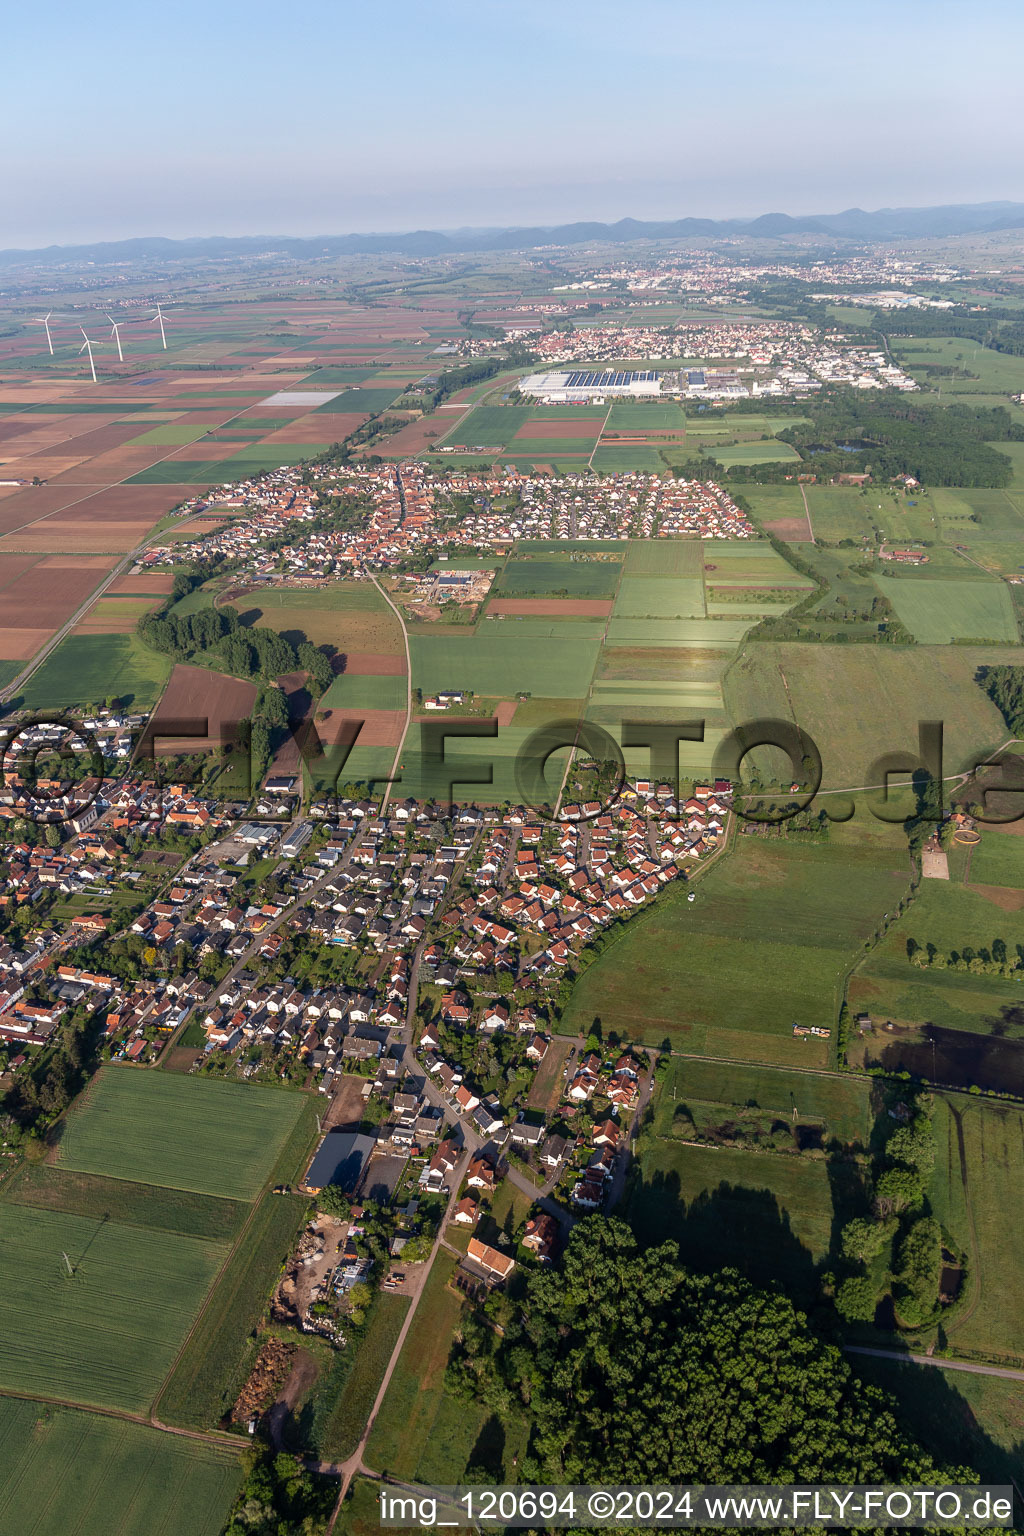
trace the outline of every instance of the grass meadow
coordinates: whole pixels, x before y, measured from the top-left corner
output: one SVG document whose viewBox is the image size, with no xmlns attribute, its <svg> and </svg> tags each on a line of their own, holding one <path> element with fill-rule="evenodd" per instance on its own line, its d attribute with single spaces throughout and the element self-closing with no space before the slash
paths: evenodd
<svg viewBox="0 0 1024 1536">
<path fill-rule="evenodd" d="M 907 888 L 910 870 L 905 857 L 879 840 L 849 840 L 821 845 L 801 845 L 794 839 L 743 838 L 696 886 L 696 902 L 689 904 L 684 888 L 667 892 L 650 911 L 629 923 L 579 980 L 563 1020 L 566 1029 L 586 1032 L 598 1017 L 604 1029 L 653 1044 L 668 1038 L 677 1050 L 737 1060 L 799 1066 L 826 1066 L 829 1052 L 826 1040 L 792 1036 L 792 1022 L 835 1028 L 840 982 L 863 942 Z"/>
<path fill-rule="evenodd" d="M 879 579 L 875 583 L 880 593 L 890 601 L 899 618 L 920 644 L 945 645 L 957 640 L 976 640 L 1015 644 L 1020 640 L 1009 589 L 1002 581 L 971 580 Z"/>
</svg>

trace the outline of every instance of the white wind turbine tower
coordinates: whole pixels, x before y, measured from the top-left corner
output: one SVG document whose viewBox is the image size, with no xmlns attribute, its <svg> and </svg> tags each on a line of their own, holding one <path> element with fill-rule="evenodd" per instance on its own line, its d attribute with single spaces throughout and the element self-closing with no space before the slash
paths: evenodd
<svg viewBox="0 0 1024 1536">
<path fill-rule="evenodd" d="M 122 346 L 120 338 L 120 322 L 115 322 L 111 316 L 107 313 L 106 317 L 111 323 L 112 329 L 111 334 L 117 345 L 119 360 L 123 363 L 123 355 Z"/>
<path fill-rule="evenodd" d="M 48 322 L 53 312 L 49 311 L 46 316 L 37 318 L 36 323 L 42 323 L 45 329 L 50 355 L 54 356 L 54 349 L 50 332 Z"/>
<path fill-rule="evenodd" d="M 88 356 L 93 383 L 98 383 L 92 349 L 92 344 L 83 327 L 80 327 L 84 338 L 84 344 L 79 350 L 79 356 L 83 352 L 88 352 Z"/>
<path fill-rule="evenodd" d="M 163 349 L 167 351 L 167 346 L 164 325 L 164 318 L 162 312 L 161 305 L 158 301 L 156 308 L 156 315 L 151 319 L 149 323 L 159 323 Z"/>
</svg>

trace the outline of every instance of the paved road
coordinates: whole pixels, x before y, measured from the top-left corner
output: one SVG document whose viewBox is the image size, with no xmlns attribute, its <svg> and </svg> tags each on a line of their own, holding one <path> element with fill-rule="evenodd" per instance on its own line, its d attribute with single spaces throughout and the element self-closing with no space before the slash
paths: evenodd
<svg viewBox="0 0 1024 1536">
<path fill-rule="evenodd" d="M 991 1366 L 921 1354 L 909 1354 L 901 1351 L 850 1345 L 846 1345 L 844 1351 L 850 1354 L 876 1357 L 940 1368 L 945 1370 L 956 1371 L 1017 1381 L 1024 1381 L 1024 1370 L 1003 1367 Z"/>
<path fill-rule="evenodd" d="M 407 673 L 407 692 L 406 717 L 401 738 L 396 749 L 389 781 L 385 787 L 379 813 L 382 818 L 385 814 L 392 788 L 398 772 L 405 743 L 411 722 L 412 712 L 411 658 L 408 633 L 402 613 L 372 572 L 369 578 L 398 619 L 402 631 L 405 650 Z"/>
<path fill-rule="evenodd" d="M 381 1407 L 419 1304 L 426 1287 L 432 1266 L 444 1242 L 443 1234 L 458 1198 L 459 1189 L 470 1159 L 468 1147 L 452 1175 L 453 1181 L 452 1192 L 419 1282 L 419 1286 L 408 1309 L 357 1448 L 349 1458 L 340 1465 L 341 1485 L 338 1497 L 326 1534 L 331 1536 L 353 1477 L 369 1470 L 363 1466 L 363 1457 L 378 1413 Z"/>
</svg>

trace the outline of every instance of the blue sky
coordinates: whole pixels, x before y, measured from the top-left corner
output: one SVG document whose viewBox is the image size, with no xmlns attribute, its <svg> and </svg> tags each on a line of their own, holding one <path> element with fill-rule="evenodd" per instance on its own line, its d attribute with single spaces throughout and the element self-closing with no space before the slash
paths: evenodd
<svg viewBox="0 0 1024 1536">
<path fill-rule="evenodd" d="M 556 222 L 578 218 L 722 216 L 1024 198 L 1020 88 L 1024 9 L 1013 0 L 813 0 L 589 0 L 384 0 L 305 0 L 300 6 L 262 0 L 179 0 L 169 6 L 61 0 L 55 5 L 9 7 L 3 31 L 8 68 L 0 113 L 3 154 L 0 248 L 154 234 L 318 233 Z"/>
</svg>

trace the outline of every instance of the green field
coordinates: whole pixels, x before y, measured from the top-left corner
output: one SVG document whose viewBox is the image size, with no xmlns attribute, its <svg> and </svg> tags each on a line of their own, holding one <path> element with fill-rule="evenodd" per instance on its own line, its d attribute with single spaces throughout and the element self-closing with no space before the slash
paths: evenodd
<svg viewBox="0 0 1024 1536">
<path fill-rule="evenodd" d="M 941 720 L 944 727 L 944 773 L 954 773 L 977 761 L 1007 738 L 1003 717 L 974 680 L 978 666 L 1024 662 L 1021 648 L 842 645 L 759 642 L 749 645 L 725 677 L 725 700 L 731 719 L 737 723 L 764 718 L 792 719 L 815 740 L 824 763 L 823 788 L 830 789 L 878 782 L 868 776 L 872 766 L 882 755 L 898 751 L 918 752 L 917 721 Z"/>
<path fill-rule="evenodd" d="M 352 1454 L 358 1444 L 398 1338 L 409 1304 L 408 1297 L 377 1293 L 365 1334 L 358 1343 L 356 1357 L 348 1373 L 340 1396 L 326 1424 L 319 1450 L 325 1458 L 340 1460 Z"/>
<path fill-rule="evenodd" d="M 899 618 L 921 644 L 945 645 L 954 640 L 979 640 L 1017 644 L 1019 637 L 1009 590 L 1003 582 L 979 580 L 878 579 L 875 584 L 880 592 L 889 599 Z"/>
<path fill-rule="evenodd" d="M 721 446 L 713 445 L 710 452 L 717 462 L 728 468 L 733 465 L 753 465 L 770 462 L 785 461 L 801 462 L 796 450 L 787 444 L 777 441 L 757 441 Z"/>
<path fill-rule="evenodd" d="M 410 637 L 413 685 L 427 694 L 453 689 L 465 689 L 496 698 L 514 698 L 520 690 L 547 697 L 578 697 L 586 695 L 599 651 L 602 624 L 578 621 L 569 626 L 561 622 L 509 617 L 485 620 L 464 636 L 430 636 L 417 634 Z"/>
<path fill-rule="evenodd" d="M 285 1260 L 310 1209 L 309 1202 L 297 1196 L 266 1194 L 257 1207 L 252 1222 L 218 1280 L 206 1306 L 164 1386 L 158 1405 L 160 1417 L 169 1423 L 204 1429 L 216 1424 L 230 1406 L 242 1384 L 248 1358 L 255 1352 L 254 1334 Z"/>
<path fill-rule="evenodd" d="M 1024 888 L 1024 839 L 992 828 L 983 829 L 981 843 L 975 846 L 970 856 L 969 877 L 970 883 L 976 885 L 989 885 L 1019 889 Z"/>
<path fill-rule="evenodd" d="M 614 401 L 607 424 L 607 431 L 644 429 L 661 431 L 673 429 L 682 430 L 686 424 L 686 416 L 683 407 L 675 401 L 649 402 Z"/>
<path fill-rule="evenodd" d="M 118 1178 L 107 1178 L 41 1164 L 25 1163 L 4 1188 L 4 1199 L 18 1204 L 101 1219 L 110 1218 L 122 1225 L 137 1226 L 225 1242 L 236 1235 L 250 1208 L 244 1203 L 181 1190 L 162 1188 Z"/>
<path fill-rule="evenodd" d="M 700 576 L 666 576 L 625 574 L 622 579 L 616 597 L 613 613 L 615 618 L 699 619 L 705 617 L 704 586 Z"/>
<path fill-rule="evenodd" d="M 183 446 L 207 434 L 207 426 L 185 421 L 161 424 L 130 440 L 130 445 Z"/>
<path fill-rule="evenodd" d="M 305 1102 L 299 1094 L 110 1066 L 98 1072 L 67 1118 L 57 1157 L 61 1168 L 114 1177 L 130 1174 L 137 1181 L 242 1200 L 253 1200 L 267 1179 L 275 1160 L 298 1120 Z"/>
<path fill-rule="evenodd" d="M 133 634 L 71 635 L 61 642 L 30 678 L 19 696 L 24 707 L 34 709 L 57 709 L 100 702 L 117 690 L 117 696 L 137 709 L 151 707 L 156 701 L 170 673 L 172 664 L 169 658 L 151 650 Z"/>
<path fill-rule="evenodd" d="M 234 477 L 225 471 L 225 461 L 207 460 L 177 460 L 163 459 L 123 481 L 125 485 L 168 484 L 178 484 L 200 486 L 207 486 L 229 482 Z"/>
<path fill-rule="evenodd" d="M 538 597 L 566 594 L 574 598 L 606 599 L 614 595 L 621 568 L 616 560 L 548 560 L 535 559 L 509 559 L 492 588 L 492 596 L 505 598 Z"/>
<path fill-rule="evenodd" d="M 0 1530 L 21 1536 L 183 1536 L 219 1536 L 242 1478 L 237 1459 L 229 1451 L 168 1435 L 144 1426 L 64 1408 L 50 1408 L 34 1403 L 0 1397 L 0 1441 L 5 1449 L 0 1472 Z"/>
<path fill-rule="evenodd" d="M 671 1137 L 675 1106 L 691 1099 L 710 1104 L 756 1107 L 790 1121 L 795 1107 L 801 1121 L 822 1120 L 829 1136 L 849 1145 L 868 1146 L 873 1120 L 869 1082 L 851 1075 L 821 1075 L 694 1058 L 673 1060 L 658 1092 L 653 1130 L 658 1136 Z"/>
<path fill-rule="evenodd" d="M 734 1266 L 760 1285 L 778 1282 L 799 1301 L 815 1295 L 814 1266 L 828 1255 L 833 1217 L 833 1198 L 828 1164 L 796 1155 L 778 1155 L 733 1148 L 682 1146 L 653 1136 L 646 1141 L 641 1157 L 641 1176 L 630 1199 L 629 1218 L 643 1244 L 656 1244 L 669 1239 L 679 1242 L 682 1263 L 700 1272 L 711 1272 Z"/>
<path fill-rule="evenodd" d="M 174 1358 L 227 1251 L 226 1245 L 99 1219 L 16 1205 L 5 1205 L 0 1230 L 0 1318 L 5 1344 L 0 1366 L 0 1388 L 141 1412 L 148 1407 Z"/>
<path fill-rule="evenodd" d="M 618 446 L 612 442 L 595 448 L 592 460 L 592 468 L 598 473 L 609 474 L 637 472 L 667 474 L 667 466 L 658 449 L 652 446 Z"/>
<path fill-rule="evenodd" d="M 851 989 L 851 998 L 876 1016 L 903 1024 L 932 1023 L 941 1027 L 985 1034 L 996 1025 L 1000 1033 L 1020 1039 L 1022 1029 L 1001 1022 L 998 1011 L 1004 1006 L 1014 1009 L 1021 997 L 1021 984 L 1004 978 L 932 966 L 923 969 L 912 965 L 907 956 L 908 939 L 925 948 L 931 943 L 943 955 L 970 948 L 977 953 L 990 950 L 994 940 L 1003 939 L 1011 956 L 1024 937 L 1024 923 L 1019 910 L 1006 910 L 977 889 L 950 881 L 924 880 L 915 899 L 859 969 Z"/>
<path fill-rule="evenodd" d="M 663 577 L 698 577 L 702 574 L 704 549 L 702 542 L 695 539 L 673 539 L 632 540 L 628 543 L 624 571 L 626 577 L 648 576 Z"/>
<path fill-rule="evenodd" d="M 945 1325 L 953 1353 L 1011 1360 L 1015 1365 L 1024 1362 L 1024 1295 L 1017 1228 L 1008 1215 L 1014 1208 L 1024 1172 L 1024 1114 L 1017 1106 L 974 1103 L 962 1096 L 937 1098 L 934 1118 L 939 1152 L 929 1192 L 936 1217 L 970 1255 L 969 1298 L 963 1310 Z"/>
<path fill-rule="evenodd" d="M 461 417 L 451 433 L 444 438 L 445 444 L 499 449 L 507 447 L 518 430 L 531 416 L 533 408 L 522 406 L 477 406 Z M 542 456 L 543 442 L 537 442 L 538 457 Z"/>
<path fill-rule="evenodd" d="M 441 1252 L 435 1262 L 367 1446 L 365 1463 L 398 1479 L 458 1482 L 463 1476 L 488 1412 L 482 1405 L 456 1400 L 444 1391 L 444 1373 L 454 1333 L 462 1313 L 463 1299 L 448 1283 L 455 1269 L 455 1259 Z"/>
<path fill-rule="evenodd" d="M 317 712 L 336 709 L 348 710 L 369 709 L 392 710 L 405 710 L 407 701 L 407 680 L 405 676 L 369 676 L 340 673 L 317 702 Z"/>
<path fill-rule="evenodd" d="M 839 985 L 859 949 L 880 918 L 906 891 L 910 871 L 893 838 L 835 837 L 828 844 L 805 846 L 791 839 L 739 838 L 735 849 L 701 880 L 693 905 L 680 887 L 666 893 L 648 913 L 634 919 L 581 977 L 563 1017 L 565 1031 L 589 1030 L 596 1016 L 605 1028 L 655 1044 L 668 1037 L 679 1050 L 739 1060 L 798 1066 L 826 1065 L 828 1041 L 792 1035 L 792 1022 L 835 1029 Z"/>
</svg>

